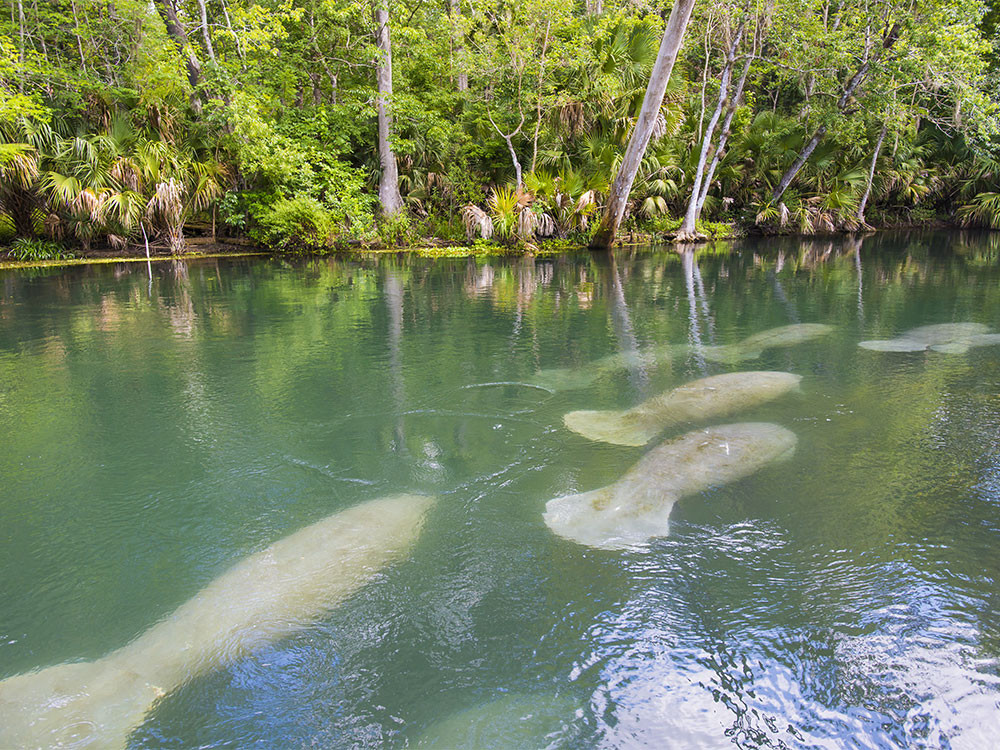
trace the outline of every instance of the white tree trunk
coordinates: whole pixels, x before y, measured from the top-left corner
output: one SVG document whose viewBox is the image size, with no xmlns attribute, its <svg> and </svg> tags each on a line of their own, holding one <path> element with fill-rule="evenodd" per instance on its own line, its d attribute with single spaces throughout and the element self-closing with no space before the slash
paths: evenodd
<svg viewBox="0 0 1000 750">
<path fill-rule="evenodd" d="M 700 217 L 717 167 L 720 162 L 731 131 L 731 124 L 740 102 L 753 57 L 749 55 L 746 60 L 722 125 L 720 135 L 702 184 L 696 211 L 696 220 Z"/>
<path fill-rule="evenodd" d="M 860 201 L 856 217 L 862 225 L 866 225 L 865 216 L 865 209 L 871 193 L 877 161 L 887 133 L 887 124 L 883 124 L 880 134 L 875 147 L 870 167 L 865 191 Z"/>
<path fill-rule="evenodd" d="M 378 146 L 382 173 L 379 185 L 379 198 L 384 216 L 391 216 L 399 212 L 403 206 L 398 186 L 398 171 L 396 157 L 389 140 L 391 131 L 392 118 L 388 110 L 393 91 L 392 78 L 391 45 L 389 30 L 388 0 L 378 0 L 375 15 L 377 42 L 381 55 L 376 71 L 378 92 L 377 105 Z"/>
<path fill-rule="evenodd" d="M 696 0 L 676 0 L 667 22 L 659 50 L 645 94 L 641 110 L 617 175 L 611 188 L 600 225 L 591 242 L 592 248 L 606 248 L 612 245 L 625 211 L 632 185 L 650 139 L 663 99 L 673 66 L 683 42 L 684 35 Z"/>
<path fill-rule="evenodd" d="M 745 22 L 741 22 L 737 29 L 727 54 L 721 77 L 719 93 L 716 106 L 704 134 L 690 197 L 684 219 L 679 229 L 677 239 L 681 242 L 696 239 L 697 233 L 696 229 L 699 210 L 698 202 L 702 191 L 702 184 L 709 152 L 714 139 L 717 125 L 728 100 L 729 90 L 736 54 L 745 26 Z"/>
<path fill-rule="evenodd" d="M 205 0 L 198 0 L 198 4 L 201 21 L 201 31 L 208 55 L 214 65 L 216 62 L 216 58 L 210 35 L 208 24 L 206 4 Z"/>
</svg>

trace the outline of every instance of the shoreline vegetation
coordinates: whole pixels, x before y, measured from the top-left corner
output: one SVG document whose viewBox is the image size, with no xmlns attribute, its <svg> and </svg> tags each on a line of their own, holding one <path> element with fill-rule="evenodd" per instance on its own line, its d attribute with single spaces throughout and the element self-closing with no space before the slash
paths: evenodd
<svg viewBox="0 0 1000 750">
<path fill-rule="evenodd" d="M 707 0 L 446 1 L 410 6 L 391 0 L 333 0 L 318 5 L 300 0 L 53 0 L 40 6 L 17 1 L 0 21 L 0 257 L 6 264 L 106 257 L 182 256 L 233 247 L 276 253 L 366 252 L 423 247 L 429 255 L 537 253 L 638 242 L 696 243 L 752 235 L 835 235 L 909 226 L 1000 229 L 1000 13 L 989 0 L 844 1 L 832 7 L 826 0 Z"/>
<path fill-rule="evenodd" d="M 270 258 L 294 257 L 301 258 L 333 256 L 362 258 L 370 256 L 404 254 L 427 258 L 550 257 L 566 253 L 584 252 L 589 249 L 586 243 L 565 240 L 523 244 L 503 244 L 483 241 L 461 244 L 443 242 L 435 237 L 404 246 L 360 242 L 338 246 L 322 251 L 310 248 L 295 251 L 270 249 L 248 242 L 221 237 L 212 243 L 203 242 L 185 248 L 178 254 L 152 253 L 147 257 L 144 248 L 131 246 L 120 249 L 93 247 L 85 254 L 63 254 L 60 258 L 22 260 L 5 256 L 0 247 L 0 271 L 6 270 L 99 264 L 189 261 L 247 257 Z M 866 238 L 882 232 L 952 230 L 958 233 L 969 230 L 937 222 L 932 224 L 898 226 L 877 232 L 873 229 L 854 233 L 762 235 L 749 233 L 734 227 L 732 233 L 726 233 L 723 227 L 717 227 L 712 235 L 697 242 L 681 242 L 669 237 L 645 233 L 629 233 L 618 236 L 615 248 L 658 247 L 681 253 L 693 250 L 697 252 L 721 252 L 719 246 L 743 239 L 768 236 L 807 240 L 817 240 L 853 237 Z"/>
</svg>

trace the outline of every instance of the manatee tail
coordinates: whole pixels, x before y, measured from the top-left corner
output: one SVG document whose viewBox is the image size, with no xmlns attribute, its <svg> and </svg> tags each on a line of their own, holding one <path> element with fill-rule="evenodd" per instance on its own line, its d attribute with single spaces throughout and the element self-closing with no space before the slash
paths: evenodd
<svg viewBox="0 0 1000 750">
<path fill-rule="evenodd" d="M 567 428 L 591 440 L 629 446 L 643 446 L 663 430 L 663 425 L 650 425 L 633 412 L 608 410 L 602 411 L 580 410 L 567 413 L 564 417 L 564 422 Z"/>
<path fill-rule="evenodd" d="M 669 532 L 669 515 L 677 498 L 667 495 L 660 497 L 655 508 L 644 505 L 634 505 L 628 502 L 629 498 L 616 496 L 615 484 L 592 491 L 560 497 L 548 501 L 543 517 L 549 529 L 559 536 L 582 545 L 608 550 L 623 549 L 643 543 L 656 536 L 666 536 Z"/>
<path fill-rule="evenodd" d="M 111 657 L 93 662 L 61 664 L 0 681 L 0 744 L 1 748 L 68 748 L 89 747 L 112 750 L 125 748 L 130 734 L 141 722 L 163 691 L 145 681 L 141 675 L 118 664 Z"/>
</svg>

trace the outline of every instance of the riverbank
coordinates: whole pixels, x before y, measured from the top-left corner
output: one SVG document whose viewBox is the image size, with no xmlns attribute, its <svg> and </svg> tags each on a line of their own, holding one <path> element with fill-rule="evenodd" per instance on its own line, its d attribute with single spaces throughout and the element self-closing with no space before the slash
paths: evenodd
<svg viewBox="0 0 1000 750">
<path fill-rule="evenodd" d="M 465 245 L 436 238 L 425 238 L 406 245 L 385 245 L 375 242 L 358 242 L 335 246 L 326 251 L 271 249 L 242 238 L 221 238 L 215 242 L 205 242 L 206 238 L 197 237 L 188 243 L 189 251 L 181 254 L 155 254 L 147 257 L 143 246 L 131 246 L 117 250 L 101 246 L 87 251 L 77 249 L 53 258 L 16 259 L 0 249 L 0 270 L 97 264 L 176 261 L 253 256 L 288 257 L 327 255 L 366 257 L 404 253 L 425 258 L 507 257 L 512 256 L 548 257 L 586 250 L 585 242 L 562 239 L 541 240 L 534 242 L 501 243 L 479 240 Z M 741 239 L 753 234 L 772 236 L 795 236 L 804 238 L 841 237 L 851 234 L 868 234 L 875 231 L 958 228 L 942 222 L 933 223 L 917 222 L 888 226 L 863 232 L 810 233 L 749 231 L 746 227 L 733 223 L 713 222 L 699 226 L 700 238 L 696 241 L 679 241 L 673 231 L 625 232 L 619 238 L 615 246 L 626 247 L 657 245 L 672 245 L 676 250 L 699 248 Z"/>
</svg>

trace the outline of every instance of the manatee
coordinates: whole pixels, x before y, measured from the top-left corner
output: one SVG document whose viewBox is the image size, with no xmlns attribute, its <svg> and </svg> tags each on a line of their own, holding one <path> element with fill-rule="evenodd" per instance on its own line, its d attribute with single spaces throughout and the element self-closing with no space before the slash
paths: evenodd
<svg viewBox="0 0 1000 750">
<path fill-rule="evenodd" d="M 703 347 L 702 354 L 706 360 L 721 363 L 736 363 L 744 360 L 759 358 L 766 349 L 785 348 L 810 341 L 829 334 L 834 330 L 834 326 L 816 323 L 802 323 L 789 325 L 766 330 L 748 337 L 739 342 L 728 345 Z"/>
<path fill-rule="evenodd" d="M 372 500 L 330 516 L 288 536 L 237 563 L 173 613 L 127 645 L 95 661 L 60 664 L 0 681 L 0 748 L 125 748 L 129 734 L 139 726 L 155 701 L 202 673 L 224 666 L 312 623 L 374 578 L 386 566 L 405 557 L 417 539 L 432 498 L 418 495 L 399 495 Z"/>
<path fill-rule="evenodd" d="M 942 353 L 959 354 L 965 353 L 972 347 L 1000 344 L 1000 334 L 990 333 L 988 326 L 976 323 L 948 323 L 924 326 L 912 329 L 893 339 L 883 340 L 870 340 L 859 342 L 859 346 L 868 350 L 891 352 L 912 352 L 930 350 Z"/>
<path fill-rule="evenodd" d="M 576 702 L 564 697 L 542 693 L 534 694 L 518 694 L 514 693 L 462 711 L 432 726 L 415 741 L 414 747 L 454 750 L 483 750 L 487 748 L 516 748 L 526 750 L 535 748 L 562 747 L 573 744 L 570 740 L 581 730 L 576 725 L 580 708 Z"/>
<path fill-rule="evenodd" d="M 711 376 L 691 382 L 652 398 L 628 410 L 588 411 L 584 410 L 567 413 L 563 421 L 569 429 L 592 440 L 640 447 L 669 427 L 678 426 L 715 418 L 724 418 L 775 399 L 796 388 L 802 376 L 785 372 L 763 371 L 747 371 Z"/>
<path fill-rule="evenodd" d="M 584 545 L 605 549 L 623 549 L 669 533 L 669 518 L 673 505 L 683 497 L 747 477 L 770 463 L 791 456 L 798 441 L 795 434 L 780 426 L 768 423 L 738 423 L 700 429 L 663 443 L 648 453 L 616 483 L 593 491 L 556 498 L 547 502 L 544 519 L 550 529 L 559 536 Z"/>
<path fill-rule="evenodd" d="M 578 368 L 551 368 L 538 371 L 530 382 L 554 390 L 569 390 L 587 387 L 602 377 L 630 367 L 668 362 L 689 352 L 692 346 L 686 344 L 675 344 L 650 347 L 636 352 L 620 353 L 609 355 Z M 784 326 L 762 331 L 734 344 L 719 346 L 702 346 L 697 349 L 708 361 L 731 364 L 760 357 L 765 350 L 790 347 L 830 334 L 835 328 L 829 324 L 805 323 Z"/>
<path fill-rule="evenodd" d="M 635 367 L 651 366 L 671 360 L 689 349 L 687 344 L 678 344 L 653 347 L 637 351 L 611 354 L 580 367 L 572 368 L 551 368 L 540 370 L 532 377 L 530 382 L 556 391 L 578 389 L 587 387 L 601 378 L 619 371 Z"/>
</svg>

